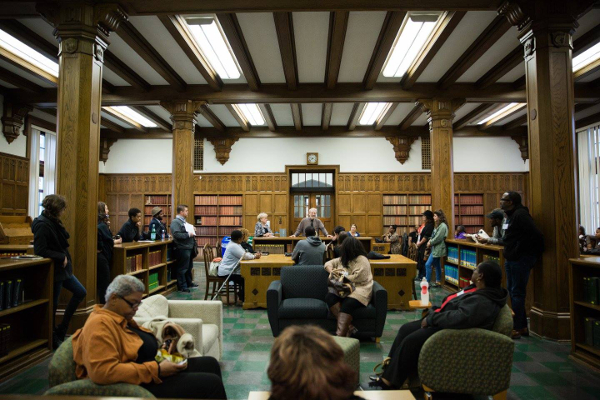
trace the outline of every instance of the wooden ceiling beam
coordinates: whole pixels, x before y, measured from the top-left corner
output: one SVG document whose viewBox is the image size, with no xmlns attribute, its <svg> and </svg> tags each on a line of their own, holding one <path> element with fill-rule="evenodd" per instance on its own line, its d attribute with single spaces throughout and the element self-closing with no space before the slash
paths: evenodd
<svg viewBox="0 0 600 400">
<path fill-rule="evenodd" d="M 299 131 L 303 129 L 302 114 L 301 105 L 298 103 L 291 103 L 291 108 L 294 124 L 295 130 Z"/>
<path fill-rule="evenodd" d="M 594 114 L 576 121 L 575 125 L 576 129 L 579 129 L 590 125 L 595 124 L 600 122 L 600 112 Z"/>
<path fill-rule="evenodd" d="M 126 129 L 123 131 L 117 131 L 110 129 L 103 128 L 100 132 L 101 139 L 167 139 L 172 139 L 172 132 L 166 132 L 150 130 L 149 132 L 145 133 L 132 129 Z"/>
<path fill-rule="evenodd" d="M 240 126 L 244 131 L 248 131 L 250 130 L 250 126 L 248 122 L 241 117 L 232 104 L 226 104 L 225 106 L 236 120 Z"/>
<path fill-rule="evenodd" d="M 330 12 L 329 32 L 325 78 L 325 83 L 328 89 L 333 89 L 337 83 L 342 57 L 347 29 L 349 14 L 349 12 Z"/>
<path fill-rule="evenodd" d="M 523 108 L 522 108 L 509 114 L 498 117 L 493 118 L 482 124 L 478 125 L 478 128 L 483 131 L 485 131 L 489 129 L 494 126 L 499 126 L 503 127 L 502 122 L 503 121 L 511 117 L 516 113 L 522 112 Z M 527 118 L 527 114 L 524 115 L 525 118 Z M 520 116 L 522 117 L 516 118 L 518 119 L 523 117 L 524 116 Z"/>
<path fill-rule="evenodd" d="M 355 103 L 351 112 L 348 122 L 347 126 L 347 130 L 351 131 L 355 129 L 360 117 L 364 110 L 367 104 L 367 103 L 362 102 L 360 103 Z"/>
<path fill-rule="evenodd" d="M 409 129 L 412 125 L 423 113 L 422 107 L 419 105 L 415 105 L 411 111 L 409 113 L 398 126 L 402 131 Z"/>
<path fill-rule="evenodd" d="M 295 43 L 294 34 L 292 12 L 275 12 L 273 16 L 276 28 L 277 36 L 283 65 L 284 73 L 289 90 L 296 90 L 298 83 L 298 70 Z"/>
<path fill-rule="evenodd" d="M 453 65 L 449 69 L 438 82 L 438 85 L 441 89 L 445 89 L 454 83 L 491 47 L 511 28 L 511 25 L 506 17 L 498 15 L 492 22 L 477 38 Z"/>
<path fill-rule="evenodd" d="M 161 117 L 156 114 L 150 110 L 143 106 L 131 106 L 132 109 L 141 114 L 156 124 L 158 128 L 168 132 L 172 132 L 172 124 L 166 121 Z"/>
<path fill-rule="evenodd" d="M 378 121 L 376 121 L 374 130 L 381 130 L 384 126 L 387 121 L 395 110 L 399 104 L 400 103 L 392 103 L 390 106 Z"/>
<path fill-rule="evenodd" d="M 513 129 L 521 126 L 526 123 L 528 119 L 527 114 L 524 115 L 519 117 L 503 125 L 502 124 L 502 129 L 507 130 Z"/>
<path fill-rule="evenodd" d="M 590 76 L 596 74 L 599 70 L 600 72 L 600 59 L 595 61 L 580 69 L 573 74 L 573 78 L 575 82 L 581 81 L 583 79 Z"/>
<path fill-rule="evenodd" d="M 270 131 L 275 131 L 277 128 L 276 120 L 274 116 L 270 105 L 261 103 L 257 105 L 260 109 Z"/>
<path fill-rule="evenodd" d="M 175 71 L 169 64 L 154 48 L 142 34 L 135 28 L 131 22 L 127 21 L 123 21 L 119 25 L 117 33 L 126 43 L 164 79 L 178 91 L 185 91 L 186 87 L 186 83 Z"/>
<path fill-rule="evenodd" d="M 205 104 L 200 107 L 199 112 L 200 114 L 204 116 L 213 127 L 219 131 L 223 132 L 226 128 L 222 121 L 212 112 L 206 104 Z"/>
<path fill-rule="evenodd" d="M 42 93 L 44 90 L 44 88 L 19 75 L 12 72 L 4 68 L 0 67 L 0 80 L 10 84 L 24 90 L 27 90 L 36 93 Z"/>
<path fill-rule="evenodd" d="M 481 116 L 483 114 L 493 109 L 498 107 L 498 105 L 494 103 L 489 103 L 485 104 L 481 104 L 473 110 L 457 121 L 453 123 L 453 129 L 459 130 L 465 127 L 474 120 Z"/>
<path fill-rule="evenodd" d="M 523 47 L 520 45 L 512 51 L 487 72 L 476 82 L 476 86 L 483 89 L 497 82 L 502 77 L 515 68 L 523 61 Z"/>
<path fill-rule="evenodd" d="M 148 128 L 147 128 L 135 121 L 125 116 L 121 116 L 114 113 L 110 111 L 106 110 L 103 109 L 102 112 L 104 112 L 111 116 L 111 117 L 116 119 L 130 126 L 134 129 L 138 131 L 146 133 L 148 132 Z M 106 117 L 105 120 L 109 120 Z"/>
<path fill-rule="evenodd" d="M 467 12 L 462 11 L 455 12 L 449 12 L 444 15 L 442 21 L 433 34 L 432 38 L 407 71 L 401 80 L 401 84 L 404 89 L 408 89 L 414 85 L 420 76 L 458 25 Z"/>
<path fill-rule="evenodd" d="M 324 103 L 323 105 L 321 119 L 321 127 L 323 130 L 327 130 L 329 128 L 331 120 L 332 114 L 333 104 L 331 103 Z"/>
<path fill-rule="evenodd" d="M 104 65 L 113 72 L 128 83 L 133 87 L 138 89 L 142 91 L 148 91 L 150 88 L 150 84 L 146 81 L 132 69 L 112 53 L 109 51 L 105 51 L 104 56 Z"/>
<path fill-rule="evenodd" d="M 574 47 L 573 54 L 573 58 L 580 54 L 587 50 L 591 47 L 595 45 L 596 43 L 600 42 L 600 23 L 590 30 L 574 41 L 573 46 Z"/>
<path fill-rule="evenodd" d="M 119 133 L 124 133 L 127 129 L 118 124 L 112 121 L 107 118 L 102 118 L 101 114 L 100 125 L 114 132 Z"/>
<path fill-rule="evenodd" d="M 261 82 L 249 51 L 236 15 L 232 13 L 220 13 L 216 15 L 227 38 L 244 76 L 246 79 L 251 90 L 257 90 L 260 88 Z"/>
<path fill-rule="evenodd" d="M 383 68 L 385 62 L 400 28 L 407 13 L 404 11 L 388 11 L 385 18 L 363 80 L 364 89 L 371 89 L 375 86 L 377 79 Z"/>
</svg>

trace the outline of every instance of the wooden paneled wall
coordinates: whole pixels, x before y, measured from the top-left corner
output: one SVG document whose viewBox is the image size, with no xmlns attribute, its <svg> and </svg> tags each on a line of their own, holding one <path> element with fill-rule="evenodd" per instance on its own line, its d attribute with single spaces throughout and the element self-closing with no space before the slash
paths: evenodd
<svg viewBox="0 0 600 400">
<path fill-rule="evenodd" d="M 0 153 L 0 215 L 27 215 L 28 211 L 29 166 L 29 159 L 4 153 Z"/>
<path fill-rule="evenodd" d="M 409 193 L 431 194 L 432 183 L 430 173 L 411 173 L 407 174 L 393 173 L 340 173 L 336 180 L 336 224 L 349 228 L 351 223 L 357 223 L 360 232 L 366 235 L 377 236 L 382 234 L 382 198 L 384 194 Z M 252 232 L 259 211 L 268 213 L 275 232 L 281 228 L 296 229 L 289 226 L 289 179 L 285 173 L 273 174 L 203 174 L 194 176 L 194 193 L 227 194 L 243 194 L 244 226 Z M 99 199 L 106 201 L 113 216 L 112 230 L 116 232 L 127 219 L 127 211 L 131 206 L 143 209 L 144 195 L 157 194 L 168 194 L 171 190 L 171 176 L 167 174 L 143 174 L 131 175 L 107 174 L 101 176 L 99 193 L 104 196 Z M 484 209 L 486 213 L 492 209 L 499 207 L 499 199 L 504 191 L 513 190 L 521 192 L 527 205 L 528 173 L 458 173 L 454 176 L 456 193 L 475 193 L 484 195 Z M 484 229 L 491 231 L 487 218 Z"/>
</svg>

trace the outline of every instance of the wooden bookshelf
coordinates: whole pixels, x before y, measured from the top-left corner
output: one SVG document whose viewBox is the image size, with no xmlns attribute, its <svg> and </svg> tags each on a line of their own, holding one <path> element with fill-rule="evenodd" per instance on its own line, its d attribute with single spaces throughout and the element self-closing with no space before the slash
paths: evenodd
<svg viewBox="0 0 600 400">
<path fill-rule="evenodd" d="M 111 279 L 121 274 L 125 274 L 132 275 L 144 282 L 146 296 L 159 293 L 165 295 L 177 289 L 175 275 L 176 261 L 171 257 L 173 240 L 158 240 L 154 242 L 135 242 L 118 244 L 114 246 L 112 263 L 111 268 Z M 158 274 L 158 288 L 149 288 L 150 278 L 152 274 Z M 132 257 L 137 257 L 139 261 L 136 268 L 132 268 L 129 264 Z"/>
<path fill-rule="evenodd" d="M 163 195 L 145 195 L 144 200 L 144 208 L 143 213 L 144 217 L 143 221 L 144 232 L 148 231 L 150 223 L 152 219 L 152 209 L 157 206 L 162 208 L 164 214 L 162 222 L 164 223 L 167 228 L 167 233 L 169 232 L 171 220 L 172 220 L 171 199 L 171 195 Z"/>
<path fill-rule="evenodd" d="M 431 210 L 431 194 L 412 194 L 407 193 L 403 194 L 383 194 L 383 231 L 391 225 L 397 225 L 397 234 L 409 233 L 412 226 L 421 225 L 422 213 L 427 210 Z"/>
<path fill-rule="evenodd" d="M 0 355 L 0 379 L 3 379 L 42 360 L 52 352 L 51 343 L 52 321 L 53 262 L 49 258 L 27 259 L 0 259 L 0 281 L 6 282 L 10 280 L 15 282 L 20 278 L 22 286 L 22 302 L 15 307 L 5 308 L 0 312 L 0 324 L 10 324 L 10 336 L 8 344 L 8 354 Z"/>
<path fill-rule="evenodd" d="M 195 195 L 194 214 L 194 224 L 196 231 L 196 240 L 199 247 L 203 247 L 206 243 L 214 246 L 221 241 L 223 237 L 230 236 L 231 231 L 242 228 L 243 212 L 243 195 Z"/>
<path fill-rule="evenodd" d="M 590 322 L 594 320 L 600 321 L 600 306 L 597 304 L 593 304 L 586 298 L 584 280 L 591 277 L 600 278 L 600 257 L 596 257 L 574 258 L 569 260 L 569 288 L 570 304 L 571 350 L 571 357 L 578 361 L 582 362 L 600 371 L 600 345 L 594 346 L 592 333 L 591 342 L 586 337 L 586 319 Z"/>
<path fill-rule="evenodd" d="M 483 194 L 455 194 L 455 208 L 454 212 L 455 218 L 455 225 L 461 225 L 465 226 L 466 233 L 477 233 L 480 229 L 484 229 L 485 218 L 484 205 L 484 198 Z"/>
</svg>

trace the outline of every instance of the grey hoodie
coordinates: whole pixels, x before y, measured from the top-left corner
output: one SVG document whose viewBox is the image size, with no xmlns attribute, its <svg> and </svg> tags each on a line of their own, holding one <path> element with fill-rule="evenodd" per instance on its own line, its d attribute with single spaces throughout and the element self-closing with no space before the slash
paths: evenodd
<svg viewBox="0 0 600 400">
<path fill-rule="evenodd" d="M 325 245 L 318 236 L 314 236 L 298 242 L 293 250 L 292 259 L 299 265 L 318 265 L 322 266 L 324 262 Z"/>
</svg>

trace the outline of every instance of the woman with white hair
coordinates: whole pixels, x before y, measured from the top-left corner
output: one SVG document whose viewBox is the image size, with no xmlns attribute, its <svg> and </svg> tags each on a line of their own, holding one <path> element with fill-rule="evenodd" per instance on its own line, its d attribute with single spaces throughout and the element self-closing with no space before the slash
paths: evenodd
<svg viewBox="0 0 600 400">
<path fill-rule="evenodd" d="M 269 226 L 268 223 L 268 217 L 267 213 L 261 212 L 257 217 L 257 222 L 255 226 L 255 232 L 254 237 L 272 237 L 273 235 L 272 231 Z"/>
<path fill-rule="evenodd" d="M 144 284 L 134 276 L 126 275 L 118 275 L 108 286 L 105 296 L 106 304 L 95 306 L 84 326 L 72 336 L 73 356 L 76 366 L 76 375 L 78 379 L 91 379 L 94 383 L 102 385 L 125 383 L 140 385 L 159 398 L 226 399 L 219 363 L 212 357 L 189 358 L 186 363 L 180 364 L 165 360 L 159 363 L 155 359 L 159 345 L 158 341 L 151 331 L 137 325 L 133 318 L 142 301 L 145 289 Z"/>
</svg>

